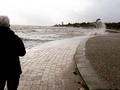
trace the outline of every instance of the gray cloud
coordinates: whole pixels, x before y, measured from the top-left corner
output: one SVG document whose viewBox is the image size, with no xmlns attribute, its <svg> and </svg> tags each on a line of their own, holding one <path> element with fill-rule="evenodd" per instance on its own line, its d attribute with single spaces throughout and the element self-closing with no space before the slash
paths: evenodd
<svg viewBox="0 0 120 90">
<path fill-rule="evenodd" d="M 119 12 L 120 4 L 120 0 L 35 0 L 37 1 L 31 0 L 20 0 L 18 5 L 18 2 L 14 2 L 14 3 L 9 0 L 6 0 L 8 3 L 5 7 L 4 3 L 6 4 L 7 3 L 3 0 L 2 2 L 1 0 L 0 12 L 1 10 L 0 14 L 8 14 L 8 17 L 9 15 L 11 19 L 11 23 L 22 24 L 39 25 L 49 25 L 58 24 L 62 22 L 66 23 L 83 22 L 92 22 L 96 20 L 97 18 L 101 18 L 102 21 L 107 22 L 120 22 L 120 10 Z M 4 7 L 5 8 L 7 9 L 5 11 Z M 13 0 L 15 1 L 17 0 Z"/>
<path fill-rule="evenodd" d="M 88 10 L 87 9 L 87 13 L 84 13 L 84 15 L 85 17 L 91 19 L 89 20 L 93 20 L 95 18 L 102 18 L 103 21 L 108 22 L 112 22 L 116 21 L 116 22 L 120 21 L 120 16 L 119 18 L 120 14 L 120 10 L 119 12 L 120 4 L 120 0 L 101 0 L 97 1 L 99 0 L 94 0 L 94 6 Z"/>
<path fill-rule="evenodd" d="M 83 12 L 79 11 L 75 12 L 77 11 L 69 11 L 69 15 L 68 13 L 66 17 L 65 15 L 65 19 L 63 20 L 65 23 L 72 22 L 92 22 L 96 20 L 98 18 L 102 18 L 100 19 L 104 22 L 120 22 L 120 10 L 119 12 L 120 4 L 120 0 L 90 0 L 91 3 L 92 1 L 92 5 Z"/>
</svg>

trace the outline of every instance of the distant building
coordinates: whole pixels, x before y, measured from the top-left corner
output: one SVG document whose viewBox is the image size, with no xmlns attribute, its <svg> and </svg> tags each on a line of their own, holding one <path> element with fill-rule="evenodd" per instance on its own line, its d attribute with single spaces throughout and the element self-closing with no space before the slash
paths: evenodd
<svg viewBox="0 0 120 90">
<path fill-rule="evenodd" d="M 62 27 L 64 24 L 64 22 L 62 22 Z"/>
</svg>

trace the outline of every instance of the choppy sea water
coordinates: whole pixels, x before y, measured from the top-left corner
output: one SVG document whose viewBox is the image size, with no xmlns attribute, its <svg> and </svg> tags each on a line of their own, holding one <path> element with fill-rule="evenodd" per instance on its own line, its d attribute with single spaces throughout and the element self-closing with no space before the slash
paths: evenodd
<svg viewBox="0 0 120 90">
<path fill-rule="evenodd" d="M 36 46 L 37 45 L 41 43 L 41 44 L 49 41 L 53 41 L 62 39 L 75 37 L 87 35 L 90 35 L 91 31 L 93 31 L 93 29 L 84 29 L 80 28 L 68 27 L 53 27 L 47 26 L 49 27 L 45 26 L 33 26 L 17 25 L 11 25 L 11 27 L 10 27 L 15 33 L 16 34 L 22 39 L 25 45 L 26 49 L 29 49 Z"/>
</svg>

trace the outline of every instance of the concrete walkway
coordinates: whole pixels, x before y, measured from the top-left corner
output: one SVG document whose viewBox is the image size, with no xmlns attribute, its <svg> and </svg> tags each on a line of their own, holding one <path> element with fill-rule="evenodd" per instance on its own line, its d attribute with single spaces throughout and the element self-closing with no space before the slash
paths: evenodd
<svg viewBox="0 0 120 90">
<path fill-rule="evenodd" d="M 105 84 L 101 79 L 93 68 L 93 67 L 89 61 L 90 60 L 86 59 L 86 55 L 85 50 L 86 52 L 85 44 L 86 46 L 86 41 L 88 41 L 88 38 L 87 38 L 83 40 L 82 40 L 78 46 L 78 47 L 75 54 L 75 61 L 79 72 L 81 76 L 86 84 L 88 89 L 86 90 L 109 90 L 107 86 Z M 93 43 L 92 42 L 91 46 L 95 45 Z M 91 57 L 93 57 L 92 55 Z"/>
<path fill-rule="evenodd" d="M 81 37 L 69 38 L 69 39 L 54 41 L 49 42 L 41 44 L 28 50 L 27 49 L 27 54 L 23 57 L 21 59 L 21 64 L 23 73 L 22 74 L 20 79 L 20 83 L 18 89 L 19 90 L 81 90 L 82 86 L 82 83 L 84 83 L 81 78 L 77 71 L 76 65 L 75 64 L 74 55 L 79 44 L 80 42 L 89 37 L 82 36 Z"/>
</svg>

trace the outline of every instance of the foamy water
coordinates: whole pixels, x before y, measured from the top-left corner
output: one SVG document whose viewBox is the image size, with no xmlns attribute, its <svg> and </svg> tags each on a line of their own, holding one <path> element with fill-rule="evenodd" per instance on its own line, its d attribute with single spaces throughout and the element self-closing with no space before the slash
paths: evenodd
<svg viewBox="0 0 120 90">
<path fill-rule="evenodd" d="M 96 35 L 105 33 L 105 29 L 97 30 L 99 29 L 84 29 L 80 28 L 66 27 L 48 27 L 32 26 L 26 26 L 14 25 L 10 27 L 12 28 L 11 29 L 20 37 L 21 37 L 24 43 L 26 48 L 29 49 L 36 46 L 37 45 L 41 43 L 47 42 L 50 41 L 58 40 L 62 39 L 75 37 L 82 36 L 91 35 L 95 35 L 96 33 L 98 34 Z"/>
</svg>

